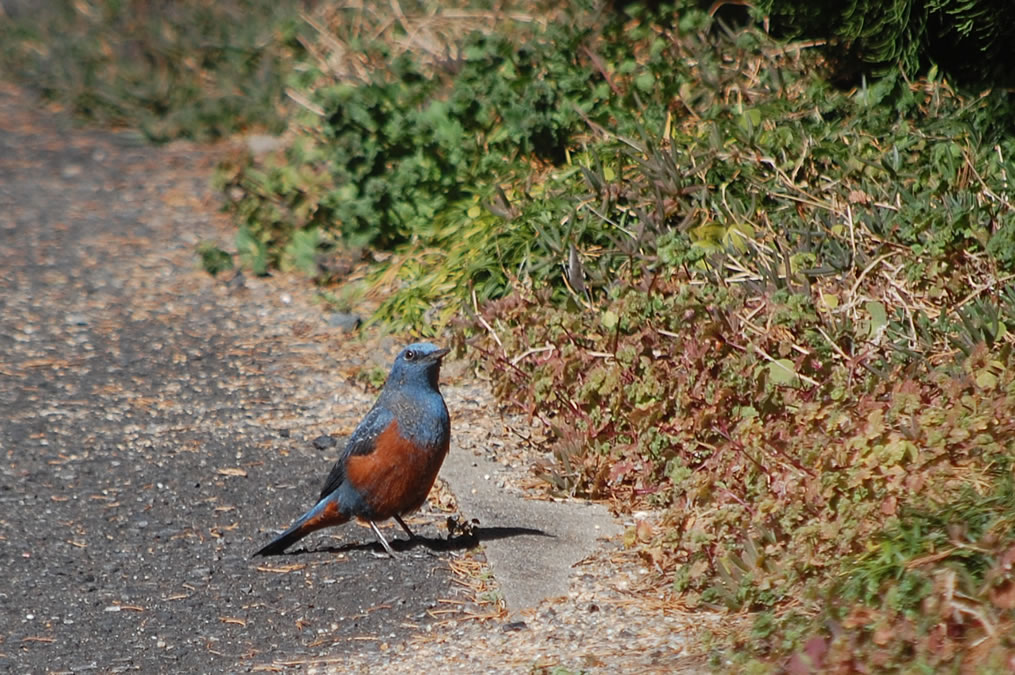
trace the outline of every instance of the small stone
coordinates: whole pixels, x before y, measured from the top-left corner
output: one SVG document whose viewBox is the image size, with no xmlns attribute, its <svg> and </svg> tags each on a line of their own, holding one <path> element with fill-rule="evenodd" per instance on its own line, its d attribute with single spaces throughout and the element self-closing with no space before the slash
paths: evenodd
<svg viewBox="0 0 1015 675">
<path fill-rule="evenodd" d="M 240 290 L 245 288 L 245 276 L 242 270 L 237 270 L 231 279 L 227 283 L 227 287 L 232 291 Z"/>
<path fill-rule="evenodd" d="M 503 628 L 504 632 L 515 632 L 527 629 L 528 627 L 525 621 L 517 621 L 505 624 Z"/>
<path fill-rule="evenodd" d="M 351 332 L 357 330 L 363 322 L 359 315 L 353 313 L 339 312 L 333 312 L 328 319 L 328 325 L 340 329 L 344 332 Z"/>
<path fill-rule="evenodd" d="M 211 569 L 207 567 L 198 567 L 191 570 L 190 576 L 194 578 L 207 578 L 211 576 Z"/>
<path fill-rule="evenodd" d="M 312 444 L 316 450 L 325 450 L 337 446 L 337 440 L 329 435 L 321 435 L 312 440 Z"/>
</svg>

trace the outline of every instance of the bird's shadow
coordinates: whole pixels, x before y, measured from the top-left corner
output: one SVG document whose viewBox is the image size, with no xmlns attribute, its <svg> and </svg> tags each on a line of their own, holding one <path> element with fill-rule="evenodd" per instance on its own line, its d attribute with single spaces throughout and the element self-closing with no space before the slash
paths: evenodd
<svg viewBox="0 0 1015 675">
<path fill-rule="evenodd" d="M 445 552 L 471 549 L 486 541 L 526 535 L 532 536 L 549 537 L 553 536 L 539 529 L 523 527 L 486 527 L 474 526 L 469 533 L 442 538 L 417 535 L 411 539 L 404 537 L 389 537 L 388 541 L 395 552 L 406 552 L 421 546 L 435 552 Z M 357 551 L 370 551 L 380 554 L 385 554 L 382 544 L 376 541 L 359 543 L 350 543 L 337 546 L 321 546 L 313 548 L 299 548 L 286 552 L 285 555 L 302 555 L 318 553 L 345 553 Z"/>
</svg>

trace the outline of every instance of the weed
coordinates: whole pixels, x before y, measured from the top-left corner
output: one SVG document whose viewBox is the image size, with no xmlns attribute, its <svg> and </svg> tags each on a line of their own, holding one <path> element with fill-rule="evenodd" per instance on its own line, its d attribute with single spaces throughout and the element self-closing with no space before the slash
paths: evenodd
<svg viewBox="0 0 1015 675">
<path fill-rule="evenodd" d="M 932 67 L 935 73 L 939 65 L 951 75 L 995 85 L 1010 81 L 1010 73 L 995 64 L 1014 35 L 1015 18 L 1010 5 L 989 0 L 936 0 L 924 3 L 908 0 L 824 2 L 798 3 L 785 0 L 764 0 L 757 4 L 756 13 L 768 16 L 775 31 L 781 34 L 823 38 L 831 40 L 839 77 L 855 76 L 866 70 L 884 74 L 893 72 L 901 65 L 905 71 L 914 75 Z"/>
<path fill-rule="evenodd" d="M 201 259 L 202 266 L 210 275 L 215 276 L 221 272 L 233 269 L 234 264 L 232 255 L 210 242 L 202 242 L 198 247 L 198 253 Z"/>
<path fill-rule="evenodd" d="M 608 244 L 591 247 L 585 238 L 574 239 L 583 281 L 528 274 L 529 286 L 486 306 L 472 329 L 498 393 L 547 427 L 552 461 L 541 469 L 551 490 L 611 500 L 624 509 L 640 502 L 667 508 L 664 526 L 650 543 L 658 569 L 685 603 L 761 611 L 752 633 L 739 644 L 755 658 L 792 657 L 825 663 L 863 653 L 864 612 L 877 607 L 881 646 L 899 629 L 898 650 L 877 651 L 869 662 L 884 668 L 925 645 L 934 628 L 906 617 L 943 592 L 934 583 L 948 568 L 981 588 L 994 562 L 962 554 L 926 561 L 928 573 L 906 565 L 937 552 L 949 526 L 926 515 L 977 501 L 965 488 L 975 484 L 977 496 L 1000 490 L 1011 456 L 1012 415 L 1010 269 L 987 249 L 990 232 L 1015 215 L 1004 195 L 1012 141 L 992 124 L 990 99 L 967 100 L 938 85 L 916 82 L 894 110 L 883 109 L 862 92 L 843 95 L 805 74 L 800 60 L 766 64 L 780 75 L 758 78 L 759 56 L 730 47 L 723 55 L 734 67 L 708 86 L 685 83 L 679 100 L 690 110 L 652 125 L 640 114 L 627 135 L 605 133 L 580 156 L 584 195 L 568 219 L 611 234 Z M 985 634 L 977 629 L 952 642 L 957 654 Z M 983 626 L 1009 622 L 1007 610 L 989 610 Z M 982 659 L 1002 658 L 1007 643 L 997 642 Z M 835 620 L 835 635 L 814 625 Z M 569 258 L 560 247 L 557 271 Z M 841 614 L 822 614 L 831 602 Z"/>
</svg>

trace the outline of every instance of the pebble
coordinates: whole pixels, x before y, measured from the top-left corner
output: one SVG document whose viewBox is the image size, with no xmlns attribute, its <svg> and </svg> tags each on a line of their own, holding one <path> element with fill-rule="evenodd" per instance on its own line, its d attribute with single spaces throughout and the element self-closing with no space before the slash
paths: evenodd
<svg viewBox="0 0 1015 675">
<path fill-rule="evenodd" d="M 358 315 L 353 313 L 339 312 L 333 312 L 328 319 L 328 325 L 340 329 L 344 332 L 352 332 L 358 329 L 362 323 L 362 318 Z"/>
<path fill-rule="evenodd" d="M 337 440 L 331 436 L 327 435 L 320 435 L 313 440 L 312 443 L 313 447 L 318 450 L 325 450 L 337 446 Z"/>
</svg>

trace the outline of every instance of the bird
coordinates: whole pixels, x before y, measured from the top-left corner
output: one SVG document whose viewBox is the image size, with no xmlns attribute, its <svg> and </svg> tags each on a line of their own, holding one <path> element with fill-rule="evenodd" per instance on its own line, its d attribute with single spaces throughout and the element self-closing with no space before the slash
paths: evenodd
<svg viewBox="0 0 1015 675">
<path fill-rule="evenodd" d="M 424 503 L 448 452 L 450 444 L 450 416 L 439 387 L 439 376 L 442 359 L 449 351 L 426 341 L 405 346 L 397 356 L 376 402 L 352 433 L 325 481 L 316 504 L 274 540 L 256 552 L 253 557 L 282 554 L 292 544 L 318 529 L 344 524 L 354 517 L 367 522 L 389 556 L 394 559 L 395 553 L 375 523 L 394 518 L 412 540 L 415 536 L 401 517 L 418 509 Z"/>
</svg>

